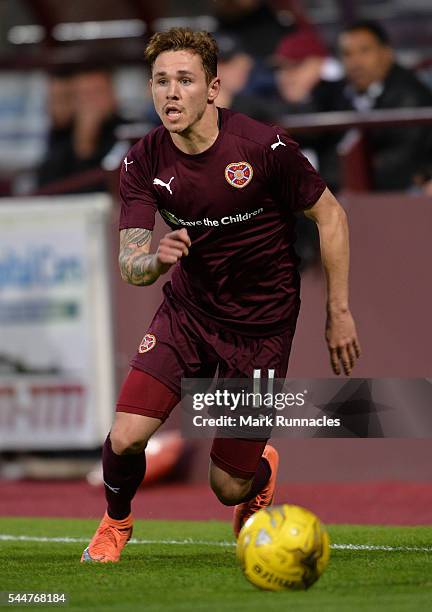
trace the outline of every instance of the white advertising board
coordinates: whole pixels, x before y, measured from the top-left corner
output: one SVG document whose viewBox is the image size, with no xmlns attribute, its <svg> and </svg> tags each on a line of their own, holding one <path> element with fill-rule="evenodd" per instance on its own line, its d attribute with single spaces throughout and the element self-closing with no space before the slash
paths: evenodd
<svg viewBox="0 0 432 612">
<path fill-rule="evenodd" d="M 111 424 L 114 395 L 114 372 L 112 342 L 111 300 L 108 271 L 107 226 L 112 204 L 107 195 L 94 195 L 33 198 L 2 200 L 0 204 L 0 450 L 74 449 L 94 448 L 103 442 Z"/>
</svg>

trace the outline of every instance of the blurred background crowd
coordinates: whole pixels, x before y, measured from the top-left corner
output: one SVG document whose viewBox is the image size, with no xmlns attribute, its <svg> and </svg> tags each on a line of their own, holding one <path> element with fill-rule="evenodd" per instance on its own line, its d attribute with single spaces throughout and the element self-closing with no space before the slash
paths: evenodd
<svg viewBox="0 0 432 612">
<path fill-rule="evenodd" d="M 313 0 L 228 0 L 178 1 L 112 0 L 65 3 L 54 0 L 0 0 L 0 196 L 36 193 L 78 193 L 110 189 L 106 173 L 117 169 L 129 145 L 158 123 L 147 88 L 148 73 L 143 61 L 143 50 L 151 32 L 180 24 L 211 31 L 219 42 L 222 89 L 218 105 L 245 112 L 262 121 L 281 124 L 300 142 L 302 149 L 332 189 L 432 192 L 432 127 L 432 8 L 428 0 L 418 0 L 408 3 L 401 0 L 331 0 L 324 3 Z"/>
</svg>

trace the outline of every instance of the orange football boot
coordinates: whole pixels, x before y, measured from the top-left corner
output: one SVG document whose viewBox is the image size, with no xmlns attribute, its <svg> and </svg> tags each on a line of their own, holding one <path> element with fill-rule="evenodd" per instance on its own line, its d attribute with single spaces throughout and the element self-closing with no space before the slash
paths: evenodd
<svg viewBox="0 0 432 612">
<path fill-rule="evenodd" d="M 233 518 L 233 527 L 234 533 L 237 538 L 242 527 L 249 517 L 259 510 L 272 504 L 274 494 L 279 461 L 279 456 L 277 450 L 270 445 L 266 445 L 262 455 L 269 463 L 271 470 L 271 474 L 267 483 L 260 493 L 250 501 L 244 502 L 235 506 Z"/>
<path fill-rule="evenodd" d="M 121 552 L 125 545 L 131 537 L 133 529 L 133 519 L 131 514 L 126 518 L 122 520 L 111 519 L 106 512 L 104 516 L 88 546 L 82 553 L 81 562 L 93 561 L 96 562 L 118 562 L 120 559 Z"/>
</svg>

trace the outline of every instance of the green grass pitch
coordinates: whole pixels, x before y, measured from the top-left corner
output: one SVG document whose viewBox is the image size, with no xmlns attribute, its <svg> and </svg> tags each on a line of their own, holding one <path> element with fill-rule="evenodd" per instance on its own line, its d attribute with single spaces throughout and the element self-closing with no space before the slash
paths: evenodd
<svg viewBox="0 0 432 612">
<path fill-rule="evenodd" d="M 1 564 L 0 591 L 29 592 L 66 592 L 70 601 L 67 606 L 50 605 L 37 608 L 92 610 L 202 612 L 339 611 L 390 611 L 395 612 L 431 610 L 432 606 L 432 527 L 403 527 L 329 526 L 333 546 L 330 564 L 324 575 L 309 591 L 276 593 L 259 591 L 245 580 L 236 562 L 230 525 L 223 522 L 159 521 L 136 521 L 134 536 L 138 543 L 129 543 L 119 564 L 79 564 L 80 555 L 98 522 L 87 520 L 27 518 L 0 518 L 0 550 Z M 54 538 L 69 538 L 69 542 L 53 541 Z M 15 605 L 9 608 L 25 608 Z"/>
</svg>

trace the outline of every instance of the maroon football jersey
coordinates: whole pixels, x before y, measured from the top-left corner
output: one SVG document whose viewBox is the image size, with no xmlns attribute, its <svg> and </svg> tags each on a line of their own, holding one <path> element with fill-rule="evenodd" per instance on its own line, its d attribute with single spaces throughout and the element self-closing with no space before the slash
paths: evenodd
<svg viewBox="0 0 432 612">
<path fill-rule="evenodd" d="M 187 228 L 192 244 L 189 255 L 178 262 L 173 271 L 170 293 L 199 317 L 209 317 L 225 327 L 247 335 L 269 336 L 294 326 L 298 314 L 300 281 L 297 266 L 298 260 L 294 250 L 294 213 L 315 205 L 326 185 L 300 151 L 298 145 L 279 128 L 265 125 L 239 113 L 220 109 L 220 132 L 212 146 L 204 152 L 193 155 L 184 153 L 175 146 L 168 131 L 162 126 L 154 129 L 131 148 L 122 166 L 120 192 L 122 205 L 119 229 L 139 227 L 152 230 L 157 209 L 171 229 Z"/>
</svg>

